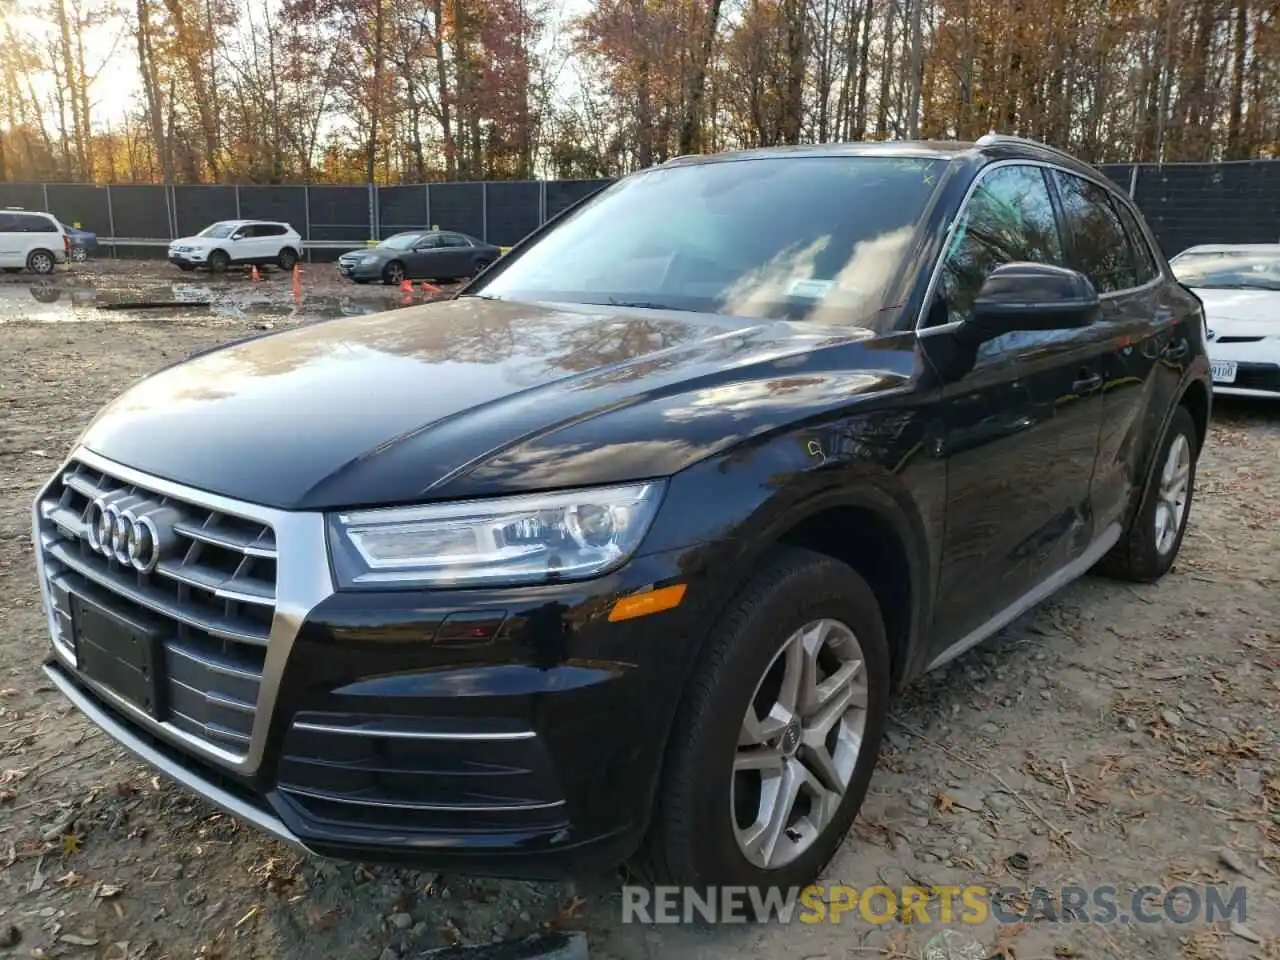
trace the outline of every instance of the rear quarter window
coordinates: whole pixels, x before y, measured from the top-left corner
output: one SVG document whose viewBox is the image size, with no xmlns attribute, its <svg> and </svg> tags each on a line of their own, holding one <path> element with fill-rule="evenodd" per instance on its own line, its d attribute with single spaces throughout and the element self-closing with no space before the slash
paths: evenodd
<svg viewBox="0 0 1280 960">
<path fill-rule="evenodd" d="M 1139 286 L 1138 271 L 1133 250 L 1119 216 L 1109 197 L 1107 189 L 1081 177 L 1054 170 L 1068 229 L 1072 238 L 1073 265 L 1089 277 L 1100 294 L 1122 291 Z"/>
<path fill-rule="evenodd" d="M 19 223 L 19 229 L 24 232 L 31 233 L 55 233 L 60 232 L 58 227 L 50 218 L 31 214 L 20 214 L 15 216 Z"/>
</svg>

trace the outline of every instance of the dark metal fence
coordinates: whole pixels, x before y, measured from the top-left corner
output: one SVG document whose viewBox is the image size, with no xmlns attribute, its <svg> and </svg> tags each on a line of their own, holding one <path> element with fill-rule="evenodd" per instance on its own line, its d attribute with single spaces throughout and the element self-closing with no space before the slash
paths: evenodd
<svg viewBox="0 0 1280 960">
<path fill-rule="evenodd" d="M 430 226 L 463 232 L 501 246 L 513 245 L 548 219 L 613 181 L 605 180 L 467 182 L 385 187 L 314 185 L 122 185 L 102 186 L 49 183 L 0 183 L 0 207 L 15 206 L 50 212 L 67 224 L 89 230 L 118 255 L 157 255 L 171 239 L 191 235 L 216 220 L 245 218 L 287 221 L 302 235 L 309 254 L 321 259 L 406 229 Z"/>
<path fill-rule="evenodd" d="M 405 229 L 432 226 L 465 232 L 501 246 L 510 246 L 576 201 L 610 184 L 609 180 L 467 182 L 403 186 L 117 185 L 0 183 L 0 205 L 47 210 L 69 224 L 91 230 L 118 255 L 154 255 L 171 239 L 192 234 L 214 220 L 240 218 L 288 220 L 305 239 L 310 256 L 323 258 Z M 1216 242 L 1280 242 L 1280 160 L 1202 164 L 1110 164 L 1099 168 L 1136 200 L 1169 257 L 1194 244 Z"/>
</svg>

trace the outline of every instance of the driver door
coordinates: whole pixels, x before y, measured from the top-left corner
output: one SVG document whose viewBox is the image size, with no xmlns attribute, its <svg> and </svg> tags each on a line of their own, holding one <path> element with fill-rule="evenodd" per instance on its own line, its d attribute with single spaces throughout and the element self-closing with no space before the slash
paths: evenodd
<svg viewBox="0 0 1280 960">
<path fill-rule="evenodd" d="M 947 461 L 947 507 L 933 636 L 937 645 L 932 656 L 948 659 L 988 633 L 992 622 L 1046 587 L 1066 568 L 1082 561 L 1095 533 L 1090 508 L 1090 489 L 1101 427 L 1102 364 L 1107 348 L 1104 336 L 1092 327 L 1009 333 L 981 344 L 971 369 L 944 382 L 937 407 L 943 418 L 935 427 L 935 452 Z M 1066 250 L 1052 189 L 1041 166 L 1012 164 L 989 167 L 970 196 L 942 265 L 938 293 L 930 321 L 944 329 L 922 331 L 922 336 L 948 336 L 948 325 L 965 320 L 985 278 L 1002 263 L 1025 261 L 1067 266 Z"/>
<path fill-rule="evenodd" d="M 439 259 L 442 254 L 440 247 L 440 233 L 430 233 L 421 237 L 406 254 L 404 258 L 409 278 L 417 279 L 435 279 L 440 266 Z"/>
</svg>

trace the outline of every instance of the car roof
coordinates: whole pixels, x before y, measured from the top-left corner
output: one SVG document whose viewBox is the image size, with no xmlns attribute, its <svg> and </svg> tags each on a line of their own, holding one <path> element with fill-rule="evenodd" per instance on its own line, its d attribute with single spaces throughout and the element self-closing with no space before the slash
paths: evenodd
<svg viewBox="0 0 1280 960">
<path fill-rule="evenodd" d="M 1052 163 L 1097 179 L 1099 175 L 1097 170 L 1062 150 L 1044 143 L 1024 138 L 992 133 L 973 141 L 943 140 L 905 140 L 865 141 L 755 148 L 707 155 L 686 155 L 667 161 L 665 167 L 790 156 L 829 157 L 862 156 L 936 159 L 945 161 L 966 160 L 982 165 L 1000 160 L 1023 159 Z"/>
</svg>

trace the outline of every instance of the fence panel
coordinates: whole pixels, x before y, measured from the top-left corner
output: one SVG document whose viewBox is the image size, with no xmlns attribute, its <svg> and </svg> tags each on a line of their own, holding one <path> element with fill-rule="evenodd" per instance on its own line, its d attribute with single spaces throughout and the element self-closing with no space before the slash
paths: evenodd
<svg viewBox="0 0 1280 960">
<path fill-rule="evenodd" d="M 49 205 L 48 211 L 58 217 L 62 222 L 72 226 L 79 224 L 81 228 L 91 231 L 101 237 L 110 236 L 112 230 L 106 189 L 86 184 L 49 184 L 47 188 Z"/>
<path fill-rule="evenodd" d="M 308 239 L 306 231 L 307 215 L 306 192 L 307 188 L 293 185 L 250 185 L 239 187 L 240 211 L 241 218 L 271 220 L 289 223 L 304 239 Z"/>
<path fill-rule="evenodd" d="M 370 225 L 369 190 L 365 187 L 327 186 L 311 186 L 309 190 L 310 239 L 318 241 L 346 241 L 362 244 L 369 239 Z"/>
<path fill-rule="evenodd" d="M 109 187 L 116 237 L 139 239 L 173 239 L 165 192 L 167 188 L 156 185 L 123 185 Z"/>
<path fill-rule="evenodd" d="M 0 183 L 0 208 L 9 207 L 21 207 L 29 210 L 38 211 L 44 211 L 44 194 L 41 184 L 19 183 Z"/>
<path fill-rule="evenodd" d="M 457 231 L 484 240 L 485 230 L 483 184 L 467 182 L 431 184 L 429 189 L 430 195 L 431 223 L 443 229 Z"/>
<path fill-rule="evenodd" d="M 582 199 L 595 193 L 614 182 L 614 180 L 568 180 L 547 182 L 546 215 L 548 220 L 554 217 L 570 206 Z"/>
<path fill-rule="evenodd" d="M 238 217 L 235 186 L 178 185 L 173 188 L 173 195 L 178 232 L 178 236 L 192 236 L 216 221 L 234 219 Z"/>
<path fill-rule="evenodd" d="M 487 237 L 488 242 L 502 246 L 514 245 L 540 225 L 541 185 L 538 181 L 498 181 L 486 183 L 485 188 L 487 194 L 485 205 Z"/>
<path fill-rule="evenodd" d="M 378 188 L 379 239 L 383 239 L 395 233 L 407 230 L 427 228 L 430 224 L 427 187 L 421 185 L 395 186 Z"/>
<path fill-rule="evenodd" d="M 363 246 L 370 234 L 370 190 L 365 186 L 247 185 L 243 186 L 130 184 L 101 187 L 85 184 L 4 183 L 0 183 L 0 205 L 50 211 L 67 223 L 78 223 L 104 237 L 157 241 L 171 240 L 175 221 L 180 235 L 192 234 L 214 220 L 234 218 L 238 193 L 240 217 L 289 221 L 307 240 Z M 1104 164 L 1098 168 L 1124 192 L 1130 191 L 1169 256 L 1195 244 L 1217 242 L 1280 242 L 1280 160 L 1263 160 L 1214 164 Z M 381 187 L 377 192 L 377 234 L 381 239 L 400 230 L 432 226 L 461 231 L 501 245 L 513 245 L 548 219 L 615 181 L 602 180 L 461 182 Z"/>
</svg>

